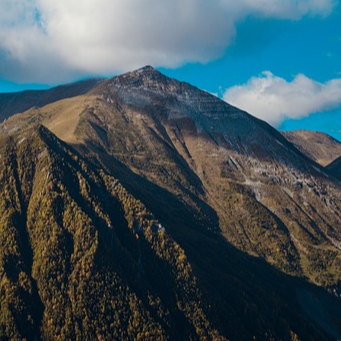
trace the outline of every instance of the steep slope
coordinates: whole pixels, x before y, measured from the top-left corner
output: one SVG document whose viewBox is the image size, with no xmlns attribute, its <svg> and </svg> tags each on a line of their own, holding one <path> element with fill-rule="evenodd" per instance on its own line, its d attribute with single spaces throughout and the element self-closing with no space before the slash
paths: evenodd
<svg viewBox="0 0 341 341">
<path fill-rule="evenodd" d="M 23 112 L 35 106 L 41 107 L 59 100 L 84 94 L 103 81 L 103 79 L 89 79 L 52 88 L 48 90 L 31 90 L 13 93 L 0 93 L 0 123 L 14 114 Z"/>
<path fill-rule="evenodd" d="M 78 109 L 72 111 L 72 125 L 68 119 L 69 102 L 61 101 L 46 107 L 33 109 L 24 114 L 13 117 L 0 126 L 0 132 L 5 133 L 19 131 L 30 122 L 38 121 L 44 124 L 57 134 L 121 181 L 124 186 L 166 221 L 175 216 L 184 220 L 183 206 L 171 198 L 174 196 L 191 211 L 197 222 L 194 226 L 201 231 L 212 231 L 218 235 L 223 234 L 226 240 L 241 250 L 264 259 L 282 271 L 298 277 L 307 277 L 311 282 L 340 291 L 341 270 L 340 233 L 339 227 L 341 222 L 340 183 L 325 170 L 300 152 L 277 131 L 267 124 L 203 91 L 189 85 L 166 77 L 151 67 L 146 67 L 102 83 L 86 95 L 68 100 L 76 103 Z M 191 230 L 176 228 L 173 234 L 180 243 L 187 243 L 191 246 Z"/>
<path fill-rule="evenodd" d="M 87 161 L 40 125 L 0 139 L 1 166 L 0 179 L 1 198 L 0 269 L 1 278 L 0 339 L 90 339 L 138 339 L 163 340 L 196 339 L 267 340 L 334 340 L 341 337 L 341 308 L 339 299 L 318 288 L 280 273 L 258 259 L 247 256 L 230 246 L 214 232 L 203 231 L 197 227 L 200 223 L 191 210 L 169 194 L 172 203 L 182 208 L 182 217 L 168 215 L 162 224 L 144 205 L 125 190 L 119 181 Z M 176 242 L 178 229 L 192 233 L 189 246 L 185 238 L 181 237 L 182 245 Z"/>
<path fill-rule="evenodd" d="M 183 251 L 159 224 L 155 217 L 138 201 L 126 192 L 118 181 L 99 170 L 94 169 L 41 125 L 1 141 L 1 257 L 0 268 L 1 274 L 0 339 L 17 339 L 21 338 L 66 339 L 156 339 L 219 338 L 217 332 L 213 330 L 204 312 L 205 307 L 190 265 Z"/>
<path fill-rule="evenodd" d="M 341 155 L 341 143 L 325 133 L 303 130 L 294 131 L 282 132 L 286 139 L 295 145 L 296 148 L 313 160 L 323 166 L 327 166 L 329 164 Z"/>
</svg>

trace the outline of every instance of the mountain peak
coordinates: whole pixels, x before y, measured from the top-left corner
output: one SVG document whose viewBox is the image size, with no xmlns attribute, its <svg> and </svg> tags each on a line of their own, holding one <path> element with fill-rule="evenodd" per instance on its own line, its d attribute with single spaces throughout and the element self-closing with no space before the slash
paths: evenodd
<svg viewBox="0 0 341 341">
<path fill-rule="evenodd" d="M 166 76 L 151 66 L 149 65 L 140 68 L 126 73 L 113 78 L 108 82 L 109 86 L 115 86 L 133 89 L 142 88 L 151 90 L 155 90 L 159 89 L 161 84 L 169 84 L 178 83 L 178 82 Z"/>
<path fill-rule="evenodd" d="M 139 78 L 141 77 L 150 80 L 154 80 L 159 81 L 167 79 L 169 79 L 169 78 L 153 67 L 149 65 L 147 65 L 143 67 L 127 73 L 127 74 L 133 76 L 131 77 L 135 77 Z"/>
<path fill-rule="evenodd" d="M 158 72 L 159 74 L 159 71 L 158 71 L 153 67 L 150 65 L 145 65 L 145 66 L 140 68 L 134 71 L 137 72 Z M 134 72 L 133 70 L 132 72 Z"/>
</svg>

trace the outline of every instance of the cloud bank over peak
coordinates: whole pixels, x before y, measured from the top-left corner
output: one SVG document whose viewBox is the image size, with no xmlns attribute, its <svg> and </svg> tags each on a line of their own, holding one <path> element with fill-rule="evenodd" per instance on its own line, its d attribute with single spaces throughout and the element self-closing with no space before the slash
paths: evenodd
<svg viewBox="0 0 341 341">
<path fill-rule="evenodd" d="M 241 0 L 237 2 L 230 0 L 174 0 L 170 1 L 150 0 L 80 0 L 76 2 L 67 0 L 52 1 L 48 0 L 0 0 L 0 75 L 16 81 L 58 82 L 78 75 L 105 74 L 116 72 L 121 72 L 148 64 L 156 66 L 175 67 L 187 62 L 207 62 L 220 56 L 235 36 L 235 24 L 247 16 L 281 19 L 298 19 L 306 15 L 327 16 L 334 6 L 334 0 Z"/>
<path fill-rule="evenodd" d="M 266 121 L 277 128 L 284 120 L 289 118 L 294 119 L 305 117 L 312 113 L 322 112 L 338 108 L 341 104 L 341 78 L 337 79 L 333 79 L 323 83 L 318 82 L 309 78 L 302 74 L 298 75 L 290 82 L 274 75 L 269 71 L 265 71 L 258 77 L 253 77 L 245 84 L 232 87 L 226 90 L 223 96 L 224 100 L 229 103 L 248 112 L 257 117 Z"/>
</svg>

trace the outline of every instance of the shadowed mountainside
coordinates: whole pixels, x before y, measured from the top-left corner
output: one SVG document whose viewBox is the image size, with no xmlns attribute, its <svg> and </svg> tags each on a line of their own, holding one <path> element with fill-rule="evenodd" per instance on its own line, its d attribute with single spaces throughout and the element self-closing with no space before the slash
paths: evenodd
<svg viewBox="0 0 341 341">
<path fill-rule="evenodd" d="M 327 169 L 335 176 L 341 180 L 341 157 L 337 158 L 339 159 L 334 160 L 331 164 L 327 166 Z"/>
<path fill-rule="evenodd" d="M 41 125 L 1 141 L 1 256 L 1 338 L 41 337 L 45 339 L 107 339 L 113 336 L 123 339 L 166 339 L 166 336 L 176 339 L 206 337 L 219 339 L 218 332 L 211 327 L 204 311 L 207 307 L 203 301 L 190 265 L 184 252 L 140 201 L 127 193 L 117 180 L 90 165 Z"/>
</svg>

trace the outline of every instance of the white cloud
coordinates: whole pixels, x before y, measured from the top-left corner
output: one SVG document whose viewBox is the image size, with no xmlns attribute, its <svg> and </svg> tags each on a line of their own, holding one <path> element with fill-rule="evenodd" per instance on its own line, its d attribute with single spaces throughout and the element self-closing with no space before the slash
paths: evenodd
<svg viewBox="0 0 341 341">
<path fill-rule="evenodd" d="M 189 0 L 80 0 L 76 1 L 64 0 L 0 0 L 0 74 L 11 79 L 26 81 L 47 81 L 43 79 L 54 75 L 54 80 L 59 80 L 79 74 L 104 74 L 131 69 L 146 64 L 172 67 L 180 65 L 185 62 L 207 62 L 221 55 L 235 35 L 235 22 L 251 15 L 282 19 L 298 19 L 305 15 L 328 15 L 333 8 L 334 0 Z"/>
<path fill-rule="evenodd" d="M 327 111 L 339 107 L 341 103 L 341 78 L 337 79 L 333 79 L 324 83 L 320 83 L 301 74 L 298 75 L 290 82 L 274 75 L 268 71 L 264 71 L 260 77 L 252 77 L 246 84 L 232 87 L 226 90 L 223 96 L 224 100 L 229 103 L 250 113 L 255 116 L 264 120 L 274 126 L 278 126 L 282 121 L 288 118 L 296 119 L 307 116 L 312 113 Z"/>
<path fill-rule="evenodd" d="M 224 5 L 226 10 L 233 13 L 235 18 L 245 15 L 257 15 L 261 17 L 267 17 L 281 19 L 299 19 L 303 16 L 308 14 L 313 16 L 317 15 L 322 16 L 327 16 L 331 11 L 335 4 L 335 1 L 321 0 L 278 0 L 241 0 L 233 2 L 230 0 L 221 0 L 220 3 Z"/>
</svg>

